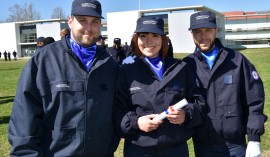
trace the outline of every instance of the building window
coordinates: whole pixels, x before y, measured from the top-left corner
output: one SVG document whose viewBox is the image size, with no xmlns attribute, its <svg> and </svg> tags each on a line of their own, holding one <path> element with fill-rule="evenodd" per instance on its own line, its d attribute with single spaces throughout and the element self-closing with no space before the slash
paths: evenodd
<svg viewBox="0 0 270 157">
<path fill-rule="evenodd" d="M 31 43 L 36 42 L 37 35 L 36 34 L 36 26 L 34 25 L 30 25 L 26 26 L 21 26 L 20 29 L 20 43 Z"/>
</svg>

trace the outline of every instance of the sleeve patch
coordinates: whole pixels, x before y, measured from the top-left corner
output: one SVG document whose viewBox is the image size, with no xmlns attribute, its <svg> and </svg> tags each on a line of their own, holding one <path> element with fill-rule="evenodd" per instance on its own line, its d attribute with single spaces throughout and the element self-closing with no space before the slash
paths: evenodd
<svg viewBox="0 0 270 157">
<path fill-rule="evenodd" d="M 253 79 L 258 80 L 259 78 L 259 76 L 257 72 L 256 71 L 252 71 L 252 75 Z"/>
</svg>

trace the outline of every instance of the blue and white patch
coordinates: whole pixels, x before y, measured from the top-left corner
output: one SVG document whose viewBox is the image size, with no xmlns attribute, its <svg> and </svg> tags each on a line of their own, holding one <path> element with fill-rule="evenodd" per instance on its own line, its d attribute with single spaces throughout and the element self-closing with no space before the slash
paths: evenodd
<svg viewBox="0 0 270 157">
<path fill-rule="evenodd" d="M 137 57 L 135 56 L 129 56 L 127 57 L 123 60 L 122 64 L 131 64 L 135 62 L 135 60 L 133 60 Z"/>
<path fill-rule="evenodd" d="M 252 71 L 252 77 L 256 80 L 260 79 L 259 78 L 259 76 L 257 72 L 256 71 Z"/>
<path fill-rule="evenodd" d="M 231 75 L 225 75 L 224 78 L 224 84 L 232 84 L 233 82 L 233 76 Z"/>
</svg>

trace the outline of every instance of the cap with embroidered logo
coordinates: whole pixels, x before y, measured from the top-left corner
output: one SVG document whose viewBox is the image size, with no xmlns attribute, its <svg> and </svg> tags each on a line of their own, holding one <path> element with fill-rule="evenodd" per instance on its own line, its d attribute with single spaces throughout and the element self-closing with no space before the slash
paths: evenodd
<svg viewBox="0 0 270 157">
<path fill-rule="evenodd" d="M 121 39 L 119 38 L 114 38 L 114 44 L 121 44 Z"/>
<path fill-rule="evenodd" d="M 46 37 L 38 37 L 36 40 L 36 42 L 43 42 L 45 38 Z"/>
<path fill-rule="evenodd" d="M 136 33 L 146 32 L 153 33 L 161 35 L 165 35 L 164 30 L 164 23 L 163 19 L 158 18 L 150 16 L 144 16 L 146 17 L 142 17 L 137 20 L 137 24 L 135 32 Z"/>
<path fill-rule="evenodd" d="M 106 38 L 101 35 L 99 35 L 98 40 L 102 40 L 100 39 L 104 40 L 106 40 L 104 39 Z"/>
<path fill-rule="evenodd" d="M 91 16 L 100 18 L 104 18 L 102 16 L 102 11 L 100 2 L 96 0 L 74 0 L 72 4 L 71 16 L 72 15 L 76 15 L 87 16 Z"/>
<path fill-rule="evenodd" d="M 202 12 L 197 12 L 191 15 L 190 18 L 190 26 L 189 30 L 192 30 L 200 28 L 217 28 L 216 22 L 216 18 L 215 14 L 209 11 L 200 11 Z"/>
</svg>

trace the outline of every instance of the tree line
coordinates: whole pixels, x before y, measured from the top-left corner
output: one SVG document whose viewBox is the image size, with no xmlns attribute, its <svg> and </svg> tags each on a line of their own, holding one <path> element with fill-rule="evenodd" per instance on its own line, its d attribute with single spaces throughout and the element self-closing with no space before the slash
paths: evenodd
<svg viewBox="0 0 270 157">
<path fill-rule="evenodd" d="M 1 22 L 15 22 L 26 21 L 39 20 L 41 19 L 39 11 L 37 11 L 32 3 L 28 4 L 29 3 L 26 3 L 22 5 L 16 4 L 13 6 L 9 7 L 8 11 L 11 12 L 6 20 Z M 65 13 L 62 8 L 63 7 L 57 7 L 55 8 L 54 8 L 51 15 L 51 19 L 67 19 L 67 17 Z"/>
</svg>

